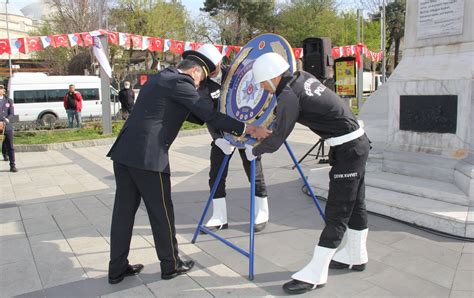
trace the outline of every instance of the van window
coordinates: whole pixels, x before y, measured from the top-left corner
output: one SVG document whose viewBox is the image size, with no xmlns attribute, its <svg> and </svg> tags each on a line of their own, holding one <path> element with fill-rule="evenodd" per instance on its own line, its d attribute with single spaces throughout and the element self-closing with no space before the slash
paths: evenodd
<svg viewBox="0 0 474 298">
<path fill-rule="evenodd" d="M 54 90 L 34 90 L 14 91 L 14 103 L 30 103 L 53 102 L 62 102 L 65 94 L 69 91 L 66 89 L 58 89 Z M 99 100 L 99 89 L 95 88 L 91 88 L 89 89 L 77 89 L 81 94 L 84 100 Z"/>
</svg>

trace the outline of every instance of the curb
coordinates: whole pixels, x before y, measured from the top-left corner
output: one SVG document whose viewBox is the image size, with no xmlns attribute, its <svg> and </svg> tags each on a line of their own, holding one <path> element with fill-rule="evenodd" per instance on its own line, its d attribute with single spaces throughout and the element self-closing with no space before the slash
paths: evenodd
<svg viewBox="0 0 474 298">
<path fill-rule="evenodd" d="M 61 150 L 77 148 L 91 147 L 98 146 L 111 145 L 115 142 L 116 138 L 114 137 L 112 138 L 107 138 L 88 140 L 76 141 L 60 143 L 46 144 L 20 145 L 15 145 L 15 152 L 42 152 L 54 150 Z M 208 130 L 205 128 L 200 129 L 186 130 L 180 131 L 177 137 L 182 137 L 200 135 L 207 134 Z"/>
</svg>

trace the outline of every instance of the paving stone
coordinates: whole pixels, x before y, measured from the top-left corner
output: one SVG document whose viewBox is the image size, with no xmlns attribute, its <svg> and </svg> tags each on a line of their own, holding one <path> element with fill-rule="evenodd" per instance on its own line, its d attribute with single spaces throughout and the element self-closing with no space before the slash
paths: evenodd
<svg viewBox="0 0 474 298">
<path fill-rule="evenodd" d="M 0 254 L 1 256 L 0 261 L 0 265 L 4 265 L 6 264 L 13 263 L 21 261 L 29 261 L 33 260 L 32 254 L 30 248 L 28 240 L 25 238 L 12 239 L 0 242 Z"/>
<path fill-rule="evenodd" d="M 12 207 L 8 208 L 1 208 L 0 211 L 0 223 L 15 221 L 21 220 L 21 218 L 18 207 Z"/>
<path fill-rule="evenodd" d="M 54 232 L 46 234 L 30 237 L 32 251 L 35 258 L 38 270 L 43 284 L 45 288 L 59 285 L 80 280 L 86 278 L 86 274 L 66 241 L 60 232 Z"/>
<path fill-rule="evenodd" d="M 33 204 L 23 205 L 19 207 L 22 219 L 26 219 L 48 216 L 50 215 L 49 209 L 47 207 L 45 203 L 40 203 L 36 204 Z"/>
<path fill-rule="evenodd" d="M 396 294 L 379 287 L 375 286 L 370 288 L 355 295 L 350 295 L 348 296 L 355 297 L 378 297 L 376 298 L 383 297 L 394 297 L 398 296 Z"/>
<path fill-rule="evenodd" d="M 57 231 L 59 230 L 59 228 L 54 220 L 51 215 L 36 218 L 32 218 L 24 220 L 24 223 L 28 236 L 38 235 L 41 234 Z"/>
<path fill-rule="evenodd" d="M 147 286 L 153 293 L 157 297 L 214 297 L 207 290 L 203 288 L 186 274 L 177 278 L 170 280 L 160 280 L 147 284 Z"/>
<path fill-rule="evenodd" d="M 93 227 L 89 226 L 87 227 L 82 227 L 77 229 L 73 229 L 65 230 L 63 232 L 69 244 L 76 255 L 80 255 L 94 253 L 99 253 L 109 251 L 109 245 L 98 231 Z"/>
<path fill-rule="evenodd" d="M 453 290 L 468 291 L 474 291 L 474 271 L 470 270 L 458 270 L 456 273 L 452 287 Z"/>
<path fill-rule="evenodd" d="M 470 291 L 451 291 L 449 298 L 474 298 L 474 292 Z"/>
<path fill-rule="evenodd" d="M 474 269 L 474 254 L 471 254 L 463 253 L 459 261 L 459 266 L 458 264 L 457 270 L 468 270 L 473 271 Z"/>
<path fill-rule="evenodd" d="M 3 265 L 0 265 L 0 287 L 1 291 L 0 296 L 3 297 L 11 297 L 22 294 L 30 292 L 37 291 L 42 289 L 42 285 L 39 277 L 35 267 L 35 263 L 31 260 L 24 260 L 16 262 Z"/>
<path fill-rule="evenodd" d="M 78 214 L 80 213 L 76 206 L 68 199 L 63 199 L 65 200 L 59 200 L 52 202 L 45 203 L 50 213 L 54 215 L 63 215 Z"/>
<path fill-rule="evenodd" d="M 449 297 L 450 289 L 440 286 L 408 273 L 390 267 L 380 273 L 366 278 L 366 280 L 377 286 L 386 290 L 397 294 L 397 296 L 436 297 Z"/>
<path fill-rule="evenodd" d="M 456 269 L 461 253 L 432 243 L 431 241 L 427 241 L 420 239 L 412 237 L 406 237 L 398 242 L 392 243 L 391 246 L 398 249 L 409 253 L 410 254 L 429 259 L 433 261 L 450 267 Z M 429 249 L 425 248 L 429 247 Z"/>
<path fill-rule="evenodd" d="M 25 233 L 23 225 L 24 224 L 20 221 L 16 221 L 12 222 L 0 223 L 0 241 L 2 241 L 19 238 L 23 238 L 26 236 Z"/>
<path fill-rule="evenodd" d="M 74 229 L 82 227 L 87 227 L 91 225 L 89 221 L 82 214 L 78 213 L 79 214 L 61 214 L 53 215 L 55 220 L 59 226 L 62 231 L 70 229 Z"/>
<path fill-rule="evenodd" d="M 155 297 L 148 287 L 144 285 L 140 285 L 140 286 L 135 287 L 116 292 L 104 295 L 100 296 L 102 297 L 113 298 L 118 298 L 139 297 Z M 164 297 L 166 296 L 161 296 Z"/>
</svg>

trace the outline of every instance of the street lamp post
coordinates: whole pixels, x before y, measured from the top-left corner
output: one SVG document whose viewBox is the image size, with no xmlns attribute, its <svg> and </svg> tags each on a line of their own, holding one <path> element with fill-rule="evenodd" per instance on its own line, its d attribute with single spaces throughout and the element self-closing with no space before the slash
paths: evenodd
<svg viewBox="0 0 474 298">
<path fill-rule="evenodd" d="M 9 30 L 8 12 L 8 6 L 9 0 L 6 0 L 5 5 L 6 21 L 7 37 L 8 41 L 10 41 Z M 12 68 L 11 53 L 9 53 L 9 67 L 10 77 L 12 77 Z"/>
</svg>

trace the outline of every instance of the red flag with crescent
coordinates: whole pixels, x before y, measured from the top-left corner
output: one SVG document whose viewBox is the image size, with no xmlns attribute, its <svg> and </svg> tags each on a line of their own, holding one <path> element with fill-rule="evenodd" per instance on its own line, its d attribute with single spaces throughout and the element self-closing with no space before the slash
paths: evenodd
<svg viewBox="0 0 474 298">
<path fill-rule="evenodd" d="M 26 44 L 27 52 L 30 52 L 39 51 L 43 49 L 42 43 L 40 37 L 29 37 L 27 38 L 26 39 Z"/>
<path fill-rule="evenodd" d="M 10 43 L 9 39 L 0 39 L 0 55 L 3 54 L 11 54 L 11 50 Z"/>
<path fill-rule="evenodd" d="M 182 54 L 184 52 L 184 48 L 185 42 L 183 41 L 174 41 L 174 53 L 178 54 Z"/>
<path fill-rule="evenodd" d="M 109 44 L 113 44 L 118 45 L 119 43 L 119 41 L 118 32 L 109 31 L 107 32 L 108 38 L 108 42 Z"/>
<path fill-rule="evenodd" d="M 70 48 L 67 34 L 60 34 L 58 35 L 54 35 L 52 36 L 53 42 L 55 48 L 62 47 Z"/>
<path fill-rule="evenodd" d="M 84 46 L 88 46 L 93 45 L 93 39 L 90 33 L 89 32 L 85 32 L 80 34 L 83 40 L 83 44 Z"/>
</svg>

